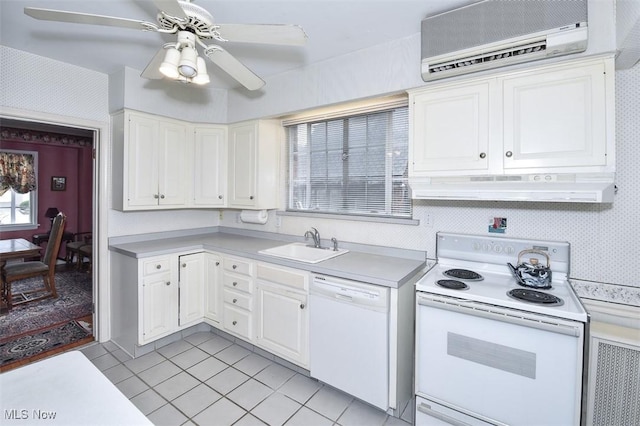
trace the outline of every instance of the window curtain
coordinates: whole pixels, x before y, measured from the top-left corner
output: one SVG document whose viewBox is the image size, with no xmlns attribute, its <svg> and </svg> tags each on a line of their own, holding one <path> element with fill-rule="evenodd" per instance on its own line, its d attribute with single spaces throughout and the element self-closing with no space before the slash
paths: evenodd
<svg viewBox="0 0 640 426">
<path fill-rule="evenodd" d="M 23 154 L 7 152 L 0 152 L 0 195 L 6 193 L 9 189 L 13 189 L 16 193 L 25 194 L 36 189 L 36 176 L 34 166 L 34 156 L 30 154 Z"/>
</svg>

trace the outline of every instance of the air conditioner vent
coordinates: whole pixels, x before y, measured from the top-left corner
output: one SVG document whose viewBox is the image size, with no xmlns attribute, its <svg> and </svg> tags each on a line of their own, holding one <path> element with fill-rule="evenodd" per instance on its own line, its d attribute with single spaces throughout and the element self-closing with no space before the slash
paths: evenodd
<svg viewBox="0 0 640 426">
<path fill-rule="evenodd" d="M 469 67 L 462 72 L 471 72 L 480 68 L 490 62 L 494 62 L 490 67 L 492 68 L 498 65 L 494 61 L 500 61 L 505 65 L 511 62 L 521 62 L 522 55 L 533 56 L 543 56 L 547 47 L 546 40 L 540 41 L 488 52 L 482 55 L 476 55 L 451 61 L 447 61 L 430 65 L 428 71 L 431 74 L 446 71 L 450 72 L 457 68 L 462 68 Z M 535 58 L 527 58 L 528 60 Z"/>
</svg>

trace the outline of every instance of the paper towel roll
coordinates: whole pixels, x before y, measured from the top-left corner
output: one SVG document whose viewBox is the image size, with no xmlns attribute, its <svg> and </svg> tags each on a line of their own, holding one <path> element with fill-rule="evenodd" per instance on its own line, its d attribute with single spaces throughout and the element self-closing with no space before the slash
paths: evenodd
<svg viewBox="0 0 640 426">
<path fill-rule="evenodd" d="M 240 218 L 242 222 L 247 223 L 265 224 L 268 218 L 268 214 L 267 210 L 242 210 L 240 214 Z"/>
</svg>

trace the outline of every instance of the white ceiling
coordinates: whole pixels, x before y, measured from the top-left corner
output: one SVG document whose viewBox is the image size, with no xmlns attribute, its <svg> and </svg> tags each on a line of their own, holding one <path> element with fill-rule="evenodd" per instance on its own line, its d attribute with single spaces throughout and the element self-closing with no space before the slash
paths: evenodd
<svg viewBox="0 0 640 426">
<path fill-rule="evenodd" d="M 405 38 L 420 32 L 420 22 L 424 17 L 474 2 L 478 0 L 230 0 L 196 0 L 195 3 L 207 9 L 218 23 L 265 23 L 296 24 L 302 26 L 308 36 L 306 47 L 292 47 L 231 43 L 225 44 L 225 48 L 262 78 L 396 39 Z M 113 16 L 155 22 L 157 10 L 154 4 L 147 0 L 0 0 L 0 43 L 6 46 L 108 74 L 121 70 L 125 66 L 142 71 L 163 43 L 175 40 L 175 35 L 170 35 L 111 27 L 34 20 L 22 12 L 25 6 Z M 228 88 L 238 84 L 212 65 L 209 69 L 213 87 Z"/>
</svg>

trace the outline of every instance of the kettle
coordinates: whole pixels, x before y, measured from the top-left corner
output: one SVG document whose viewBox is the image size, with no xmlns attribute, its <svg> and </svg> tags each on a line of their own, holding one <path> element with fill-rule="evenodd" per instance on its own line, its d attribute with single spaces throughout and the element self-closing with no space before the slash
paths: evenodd
<svg viewBox="0 0 640 426">
<path fill-rule="evenodd" d="M 538 250 L 528 249 L 520 252 L 518 256 L 518 265 L 514 267 L 511 263 L 507 263 L 516 279 L 521 286 L 532 287 L 542 289 L 547 289 L 551 288 L 552 272 L 550 266 L 550 259 L 547 253 Z M 529 262 L 522 262 L 521 259 L 525 254 L 536 254 L 544 256 L 546 259 L 546 266 L 540 264 L 538 259 L 534 257 L 529 259 Z"/>
</svg>

